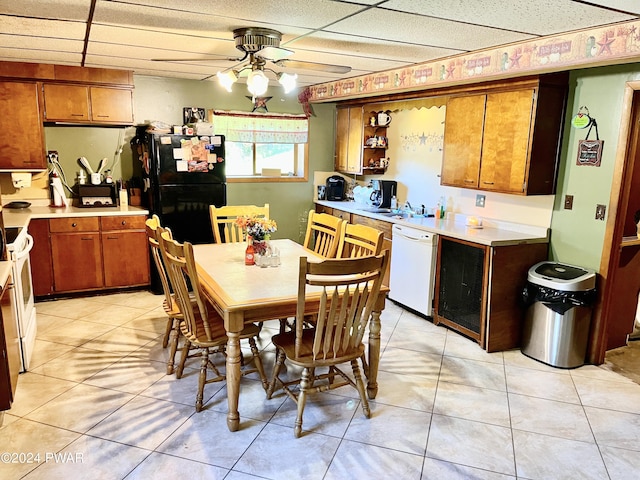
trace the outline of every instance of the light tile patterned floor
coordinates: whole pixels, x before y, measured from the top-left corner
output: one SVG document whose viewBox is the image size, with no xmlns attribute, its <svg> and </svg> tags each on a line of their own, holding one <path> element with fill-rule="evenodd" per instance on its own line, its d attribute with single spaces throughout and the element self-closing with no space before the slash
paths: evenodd
<svg viewBox="0 0 640 480">
<path fill-rule="evenodd" d="M 0 452 L 16 452 L 16 457 L 1 456 L 0 475 L 2 479 L 78 478 L 117 479 L 179 478 L 187 473 L 192 479 L 396 479 L 636 479 L 640 470 L 640 385 L 605 368 L 586 366 L 571 370 L 556 369 L 527 358 L 517 351 L 487 354 L 473 342 L 415 316 L 390 302 L 383 314 L 382 353 L 378 398 L 371 403 L 372 419 L 364 419 L 355 391 L 342 389 L 312 396 L 305 411 L 303 438 L 293 438 L 294 403 L 280 394 L 268 402 L 257 378 L 244 377 L 240 396 L 241 431 L 230 433 L 226 426 L 226 390 L 222 382 L 205 387 L 206 408 L 197 414 L 193 407 L 198 374 L 190 368 L 181 380 L 165 375 L 166 351 L 159 346 L 166 319 L 160 305 L 162 298 L 145 291 L 38 303 L 39 327 L 33 370 L 20 376 L 15 406 L 5 414 L 0 434 Z M 267 371 L 271 370 L 274 354 L 270 339 L 278 323 L 263 328 L 260 341 Z M 29 455 L 40 453 L 40 462 L 28 463 Z"/>
</svg>

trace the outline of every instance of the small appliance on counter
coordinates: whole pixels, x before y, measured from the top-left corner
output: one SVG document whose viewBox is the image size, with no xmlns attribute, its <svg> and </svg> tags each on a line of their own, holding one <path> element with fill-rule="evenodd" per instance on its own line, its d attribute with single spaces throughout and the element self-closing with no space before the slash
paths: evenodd
<svg viewBox="0 0 640 480">
<path fill-rule="evenodd" d="M 104 183 L 98 185 L 76 184 L 73 189 L 74 190 L 75 206 L 80 207 L 113 207 L 117 206 L 117 196 L 116 185 L 112 183 Z"/>
<path fill-rule="evenodd" d="M 345 198 L 345 179 L 338 175 L 333 175 L 326 180 L 326 185 L 325 192 L 326 200 L 331 201 L 343 201 Z"/>
<path fill-rule="evenodd" d="M 373 180 L 372 185 L 373 191 L 370 197 L 373 205 L 380 208 L 391 208 L 391 199 L 396 195 L 397 187 L 397 182 L 390 180 Z"/>
</svg>

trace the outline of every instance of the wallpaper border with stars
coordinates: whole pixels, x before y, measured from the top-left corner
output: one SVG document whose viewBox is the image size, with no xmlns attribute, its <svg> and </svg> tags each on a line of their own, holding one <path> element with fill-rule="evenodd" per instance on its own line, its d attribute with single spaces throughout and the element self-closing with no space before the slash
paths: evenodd
<svg viewBox="0 0 640 480">
<path fill-rule="evenodd" d="M 582 30 L 566 34 L 542 37 L 492 49 L 488 49 L 409 66 L 307 87 L 300 95 L 302 101 L 317 103 L 343 99 L 427 89 L 452 85 L 573 69 L 622 63 L 629 63 L 640 60 L 640 21 L 630 21 L 606 27 Z"/>
</svg>

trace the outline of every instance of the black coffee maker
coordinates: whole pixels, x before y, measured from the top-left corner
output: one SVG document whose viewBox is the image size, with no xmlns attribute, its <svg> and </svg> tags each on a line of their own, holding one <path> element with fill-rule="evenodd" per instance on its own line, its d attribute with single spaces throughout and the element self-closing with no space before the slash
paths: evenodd
<svg viewBox="0 0 640 480">
<path fill-rule="evenodd" d="M 371 195 L 372 204 L 379 208 L 390 208 L 391 204 L 391 198 L 396 195 L 397 185 L 397 181 L 385 180 L 373 180 L 372 185 L 373 191 Z"/>
</svg>

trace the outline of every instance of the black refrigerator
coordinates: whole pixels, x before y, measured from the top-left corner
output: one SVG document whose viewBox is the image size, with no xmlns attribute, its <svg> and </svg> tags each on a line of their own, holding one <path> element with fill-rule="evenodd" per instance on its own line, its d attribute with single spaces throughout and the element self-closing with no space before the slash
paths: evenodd
<svg viewBox="0 0 640 480">
<path fill-rule="evenodd" d="M 194 244 L 213 243 L 213 236 L 209 212 L 210 204 L 219 207 L 226 204 L 225 148 L 223 135 L 200 136 L 146 133 L 131 142 L 137 150 L 142 152 L 143 204 L 153 214 L 158 215 L 162 226 L 170 228 L 175 239 L 181 242 L 188 241 Z"/>
</svg>

